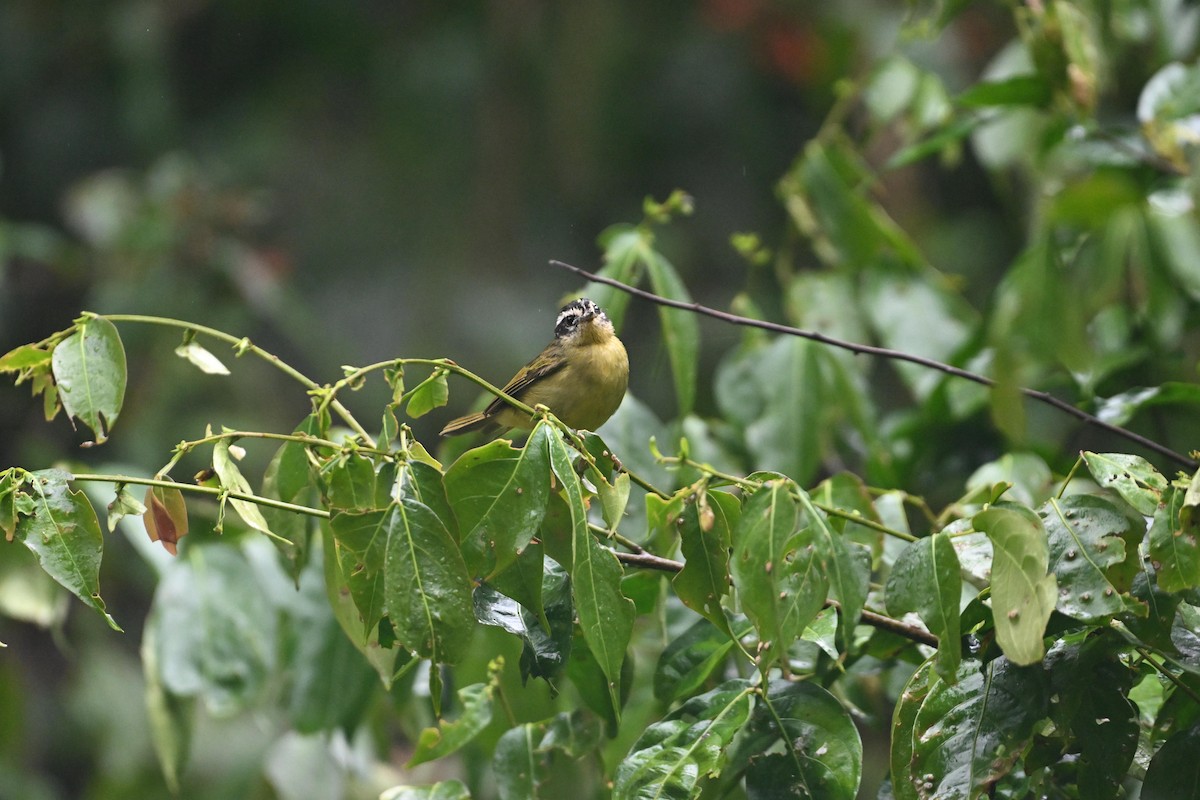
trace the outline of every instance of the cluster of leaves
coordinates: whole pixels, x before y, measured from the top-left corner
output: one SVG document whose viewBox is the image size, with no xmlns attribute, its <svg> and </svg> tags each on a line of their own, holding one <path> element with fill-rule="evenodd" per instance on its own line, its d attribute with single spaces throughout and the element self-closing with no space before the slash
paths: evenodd
<svg viewBox="0 0 1200 800">
<path fill-rule="evenodd" d="M 752 330 L 716 369 L 716 420 L 697 415 L 699 324 L 688 310 L 659 307 L 679 418 L 665 425 L 632 396 L 600 434 L 573 432 L 542 411 L 523 446 L 500 439 L 439 461 L 401 421 L 446 405 L 451 374 L 498 390 L 450 361 L 399 359 L 350 370 L 323 387 L 244 339 L 175 320 L 85 314 L 70 329 L 2 356 L 0 366 L 104 442 L 122 410 L 127 368 L 117 325 L 147 322 L 186 330 L 178 354 L 212 375 L 227 372 L 208 339 L 281 367 L 313 397 L 312 410 L 290 433 L 222 430 L 183 444 L 153 477 L 13 467 L 0 472 L 0 526 L 44 571 L 115 626 L 98 591 L 104 536 L 91 500 L 72 484 L 116 483 L 108 528 L 142 516 L 147 533 L 179 558 L 164 562 L 142 645 L 150 714 L 168 782 L 181 784 L 198 702 L 217 715 L 275 703 L 297 735 L 377 729 L 383 692 L 406 711 L 411 766 L 457 754 L 476 767 L 463 780 L 388 789 L 388 798 L 524 797 L 855 797 L 864 760 L 855 721 L 891 729 L 890 778 L 879 797 L 1175 797 L 1197 782 L 1200 705 L 1200 487 L 1188 457 L 1174 476 L 1137 455 L 1066 447 L 1074 428 L 1038 420 L 1021 386 L 1053 384 L 1113 427 L 1197 404 L 1200 392 L 1169 359 L 1195 327 L 1200 247 L 1191 164 L 1200 70 L 1172 63 L 1147 76 L 1135 111 L 1141 134 L 1104 128 L 1096 121 L 1112 59 L 1140 45 L 1135 4 L 1053 2 L 1016 9 L 1019 39 L 989 67 L 990 78 L 953 97 L 937 74 L 900 55 L 886 60 L 841 107 L 859 106 L 866 130 L 899 140 L 891 168 L 938 156 L 950 164 L 968 143 L 987 169 L 1021 174 L 1029 188 L 1029 237 L 983 314 L 869 191 L 884 176 L 835 115 L 780 182 L 780 198 L 820 269 L 800 269 L 787 246 L 775 253 L 750 233 L 733 239 L 752 271 L 736 311 L 821 331 L 826 342 Z M 645 208 L 645 221 L 605 231 L 603 279 L 638 285 L 686 306 L 692 298 L 656 240 L 657 227 L 692 207 L 679 193 Z M 827 345 L 831 336 L 988 373 L 989 387 L 908 361 L 873 362 Z M 375 373 L 392 389 L 375 435 L 341 401 Z M 169 478 L 183 456 L 211 447 L 211 466 L 194 485 Z M 258 440 L 278 447 L 257 481 L 239 466 L 242 447 Z M 586 288 L 621 326 L 629 295 L 599 281 Z M 1196 422 L 1186 413 L 1166 417 L 1167 444 L 1194 441 Z M 504 641 L 520 679 L 485 644 Z M 280 795 L 307 796 L 276 773 Z M 1006 440 L 1015 450 L 980 466 Z"/>
<path fill-rule="evenodd" d="M 1169 481 L 1140 456 L 1086 453 L 1080 461 L 1093 478 L 1055 483 L 1040 458 L 1012 456 L 976 473 L 963 496 L 913 534 L 903 492 L 870 489 L 850 473 L 837 474 L 807 490 L 783 472 L 725 473 L 695 457 L 684 438 L 676 456 L 655 455 L 657 485 L 617 458 L 623 454 L 595 434 L 570 431 L 544 412 L 521 448 L 504 439 L 475 447 L 444 467 L 397 421 L 446 404 L 452 363 L 399 359 L 351 371 L 335 385 L 314 390 L 313 412 L 290 435 L 224 431 L 184 444 L 153 478 L 106 476 L 121 487 L 109 508 L 109 530 L 125 515 L 144 514 L 147 532 L 181 557 L 164 570 L 142 644 L 151 711 L 166 775 L 178 784 L 198 698 L 217 714 L 252 706 L 283 663 L 274 643 L 292 636 L 291 723 L 303 733 L 362 724 L 374 683 L 388 690 L 428 662 L 429 699 L 440 718 L 445 671 L 479 656 L 471 641 L 485 625 L 519 641 L 521 679 L 571 686 L 581 705 L 523 724 L 514 716 L 494 746 L 492 768 L 501 797 L 537 796 L 582 774 L 580 763 L 599 762 L 606 732 L 628 747 L 594 783 L 611 780 L 613 797 L 775 795 L 784 787 L 816 797 L 853 798 L 861 781 L 862 751 L 852 713 L 873 713 L 847 692 L 846 676 L 866 671 L 902 682 L 892 720 L 892 796 L 974 797 L 996 785 L 1017 794 L 1077 787 L 1078 797 L 1115 797 L 1131 771 L 1144 778 L 1143 792 L 1164 791 L 1195 767 L 1183 754 L 1196 735 L 1200 610 L 1191 603 L 1200 584 L 1200 546 L 1193 517 L 1200 491 L 1194 480 Z M 110 621 L 97 585 L 104 540 L 94 507 L 70 482 L 106 477 L 13 467 L 0 474 L 0 528 L 27 546 L 47 573 Z M 119 415 L 127 370 L 114 319 L 86 314 L 69 330 L 0 357 L 0 369 L 26 380 L 102 440 Z M 409 766 L 456 753 L 493 725 L 503 663 L 496 661 L 486 681 L 457 690 L 453 716 L 418 736 Z M 637 616 L 660 617 L 677 635 L 654 656 L 653 697 L 665 713 L 657 722 L 622 713 L 632 690 Z M 382 371 L 392 389 L 379 436 L 335 432 L 331 409 L 362 430 L 335 395 Z M 610 268 L 647 267 L 660 290 L 679 294 L 679 282 L 644 224 L 610 234 Z M 212 532 L 255 530 L 275 542 L 274 577 L 245 537 L 189 538 L 185 491 L 217 502 Z M 256 493 L 237 465 L 240 439 L 280 440 Z M 212 466 L 199 485 L 173 485 L 168 474 L 184 453 L 212 444 Z M 391 797 L 469 797 L 462 783 L 392 789 Z M 221 362 L 189 330 L 178 353 L 209 371 Z M 405 372 L 429 365 L 430 375 L 408 389 Z M 635 400 L 615 428 L 637 430 Z M 223 335 L 237 353 L 262 353 L 248 342 Z M 690 339 L 686 328 L 667 336 L 678 354 Z M 296 589 L 265 590 L 289 574 Z M 142 503 L 127 487 L 147 485 Z"/>
</svg>

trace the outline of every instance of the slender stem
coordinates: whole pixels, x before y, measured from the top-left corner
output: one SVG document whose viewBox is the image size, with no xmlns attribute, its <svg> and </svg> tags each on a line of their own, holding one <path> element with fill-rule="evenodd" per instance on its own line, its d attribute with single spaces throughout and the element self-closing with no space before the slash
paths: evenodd
<svg viewBox="0 0 1200 800">
<path fill-rule="evenodd" d="M 917 541 L 918 537 L 909 533 L 890 528 L 854 512 L 813 501 L 814 506 L 831 516 L 839 517 L 879 532 L 908 541 Z M 708 465 L 697 462 L 685 457 L 661 457 L 660 462 L 666 464 L 674 464 L 693 467 L 715 478 L 747 490 L 755 490 L 761 486 L 761 482 L 750 481 L 731 474 L 722 472 Z"/>
<path fill-rule="evenodd" d="M 501 389 L 449 359 L 399 358 L 375 363 L 348 371 L 344 377 L 329 388 L 331 398 L 344 387 L 354 384 L 372 372 L 398 366 L 421 365 L 444 369 L 467 379 L 509 404 L 518 410 L 528 414 L 532 418 L 537 416 L 537 411 L 519 400 L 507 394 Z"/>
<path fill-rule="evenodd" d="M 1173 673 L 1155 660 L 1152 656 L 1157 654 L 1166 659 L 1165 654 L 1158 653 L 1147 648 L 1136 645 L 1134 647 L 1143 657 L 1143 661 L 1150 664 L 1154 669 L 1169 680 L 1177 689 L 1190 697 L 1194 703 L 1200 704 L 1200 697 L 1189 687 L 1184 683 Z"/>
<path fill-rule="evenodd" d="M 873 355 L 887 359 L 907 362 L 990 387 L 995 385 L 994 379 L 942 362 L 897 350 L 841 340 L 818 332 L 727 313 L 697 303 L 673 300 L 557 260 L 551 260 L 551 264 L 572 272 L 588 280 L 608 285 L 634 296 L 662 306 L 693 312 L 729 323 L 804 338 L 861 355 Z M 1197 462 L 1161 444 L 1119 426 L 1109 423 L 1046 392 L 1022 387 L 1018 390 L 1025 396 L 1051 406 L 1088 424 L 1124 438 L 1190 469 L 1196 469 Z"/>
<path fill-rule="evenodd" d="M 120 322 L 150 324 L 183 329 L 205 335 L 227 343 L 234 347 L 239 355 L 243 352 L 250 352 L 279 369 L 292 378 L 303 385 L 311 392 L 319 392 L 324 391 L 319 384 L 273 354 L 253 344 L 245 337 L 239 338 L 220 330 L 178 319 L 153 316 L 129 314 L 98 315 L 111 322 Z M 347 425 L 371 447 L 375 445 L 374 439 L 370 436 L 346 407 L 335 399 L 329 405 Z"/>
<path fill-rule="evenodd" d="M 177 447 L 189 451 L 201 445 L 215 442 L 226 439 L 263 439 L 293 442 L 308 446 L 326 447 L 336 450 L 346 449 L 346 443 L 340 443 L 306 434 L 286 434 L 256 431 L 226 431 L 219 434 L 214 434 L 198 439 L 181 442 Z M 383 456 L 394 455 L 391 451 L 376 448 L 355 445 L 354 449 L 360 452 L 365 452 Z"/>
<path fill-rule="evenodd" d="M 639 554 L 647 552 L 640 544 L 612 530 L 590 522 L 588 524 L 589 529 L 601 540 L 611 540 L 616 542 L 634 553 Z"/>
<path fill-rule="evenodd" d="M 202 494 L 214 497 L 224 496 L 238 500 L 242 500 L 269 507 L 326 519 L 331 516 L 328 511 L 295 504 L 251 494 L 228 490 L 224 488 L 182 483 L 161 479 L 132 476 L 83 473 L 72 473 L 72 480 L 83 481 L 154 486 L 175 489 L 185 493 Z"/>
<path fill-rule="evenodd" d="M 818 502 L 813 501 L 813 506 L 828 515 L 838 517 L 870 529 L 910 542 L 918 541 L 919 537 L 909 533 L 888 527 L 855 512 Z"/>
</svg>

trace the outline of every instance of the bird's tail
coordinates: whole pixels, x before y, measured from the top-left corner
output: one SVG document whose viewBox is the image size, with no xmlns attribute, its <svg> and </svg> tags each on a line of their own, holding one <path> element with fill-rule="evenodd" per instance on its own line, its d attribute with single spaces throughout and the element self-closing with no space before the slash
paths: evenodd
<svg viewBox="0 0 1200 800">
<path fill-rule="evenodd" d="M 498 430 L 502 427 L 483 412 L 478 412 L 454 419 L 443 428 L 440 435 L 444 437 L 458 435 L 481 430 L 487 431 Z"/>
</svg>

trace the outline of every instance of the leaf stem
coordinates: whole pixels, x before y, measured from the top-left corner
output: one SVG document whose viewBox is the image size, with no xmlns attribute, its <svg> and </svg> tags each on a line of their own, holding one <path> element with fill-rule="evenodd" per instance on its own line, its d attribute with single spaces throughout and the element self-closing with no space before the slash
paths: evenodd
<svg viewBox="0 0 1200 800">
<path fill-rule="evenodd" d="M 328 511 L 295 504 L 251 494 L 228 490 L 223 488 L 175 482 L 170 480 L 122 475 L 115 475 L 84 473 L 71 473 L 71 479 L 77 481 L 103 482 L 122 484 L 134 484 L 176 489 L 188 493 L 209 495 L 216 498 L 223 496 L 281 510 L 327 519 L 331 516 Z"/>
<path fill-rule="evenodd" d="M 250 352 L 279 369 L 304 386 L 312 393 L 320 393 L 325 390 L 322 386 L 273 354 L 253 344 L 245 337 L 239 338 L 221 330 L 178 319 L 154 316 L 130 314 L 109 314 L 103 315 L 93 314 L 113 322 L 149 324 L 178 328 L 198 333 L 230 344 L 239 356 L 245 352 Z M 365 430 L 349 410 L 334 398 L 329 405 L 348 426 L 370 446 L 374 447 L 375 441 Z"/>
</svg>

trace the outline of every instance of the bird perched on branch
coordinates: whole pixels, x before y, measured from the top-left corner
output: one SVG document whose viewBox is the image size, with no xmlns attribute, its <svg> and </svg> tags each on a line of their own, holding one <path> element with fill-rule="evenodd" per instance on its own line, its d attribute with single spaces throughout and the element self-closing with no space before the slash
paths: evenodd
<svg viewBox="0 0 1200 800">
<path fill-rule="evenodd" d="M 503 387 L 503 392 L 530 406 L 545 405 L 562 421 L 573 428 L 595 430 L 613 414 L 623 399 L 628 383 L 629 365 L 626 351 L 604 311 L 589 298 L 581 298 L 565 305 L 557 315 L 553 340 Z M 478 431 L 494 433 L 514 428 L 531 429 L 534 423 L 530 416 L 497 397 L 483 411 L 451 420 L 440 433 L 443 437 Z"/>
</svg>

